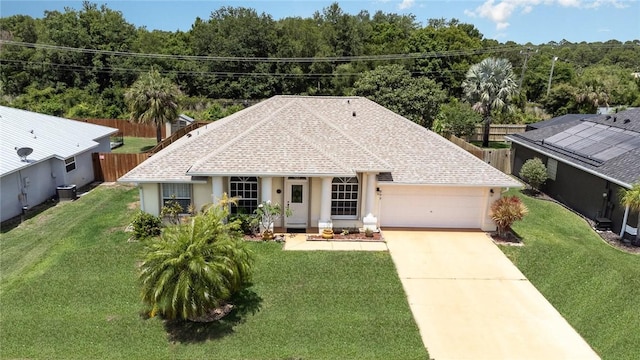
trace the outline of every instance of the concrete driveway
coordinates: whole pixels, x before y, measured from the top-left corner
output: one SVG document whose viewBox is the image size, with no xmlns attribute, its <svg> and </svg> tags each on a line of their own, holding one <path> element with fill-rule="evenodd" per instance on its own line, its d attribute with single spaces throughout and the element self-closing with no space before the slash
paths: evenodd
<svg viewBox="0 0 640 360">
<path fill-rule="evenodd" d="M 395 264 L 424 343 L 432 359 L 600 359 L 581 337 L 494 244 L 486 234 L 481 232 L 413 231 L 383 230 L 388 248 Z"/>
</svg>

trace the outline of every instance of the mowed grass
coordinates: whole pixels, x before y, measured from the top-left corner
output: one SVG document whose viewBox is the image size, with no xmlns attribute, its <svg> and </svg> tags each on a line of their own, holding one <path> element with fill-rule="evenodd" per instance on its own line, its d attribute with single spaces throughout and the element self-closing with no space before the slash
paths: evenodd
<svg viewBox="0 0 640 360">
<path fill-rule="evenodd" d="M 256 256 L 254 284 L 250 289 L 259 310 L 241 314 L 225 324 L 167 327 L 160 319 L 141 316 L 142 307 L 136 276 L 136 265 L 144 244 L 127 241 L 129 235 L 123 231 L 134 212 L 137 190 L 120 186 L 109 188 L 101 186 L 73 203 L 60 204 L 2 235 L 0 242 L 0 358 L 79 359 L 167 359 L 172 358 L 264 359 L 428 359 L 389 254 L 385 252 L 284 252 L 277 243 L 249 243 Z"/>
<path fill-rule="evenodd" d="M 529 214 L 521 221 L 514 224 L 513 228 L 523 239 L 526 246 L 501 248 L 536 287 L 583 337 L 603 359 L 638 359 L 640 352 L 640 312 L 638 306 L 640 299 L 640 256 L 622 252 L 603 242 L 584 220 L 557 204 L 518 194 L 529 209 Z"/>
<path fill-rule="evenodd" d="M 150 149 L 154 147 L 157 143 L 155 138 L 128 137 L 126 135 L 123 139 L 123 145 L 119 147 L 112 150 L 113 153 L 141 153 Z"/>
</svg>

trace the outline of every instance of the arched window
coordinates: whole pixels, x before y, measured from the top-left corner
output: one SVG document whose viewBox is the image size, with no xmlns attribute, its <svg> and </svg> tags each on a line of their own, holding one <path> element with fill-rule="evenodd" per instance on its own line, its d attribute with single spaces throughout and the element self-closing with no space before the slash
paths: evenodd
<svg viewBox="0 0 640 360">
<path fill-rule="evenodd" d="M 230 177 L 229 184 L 229 196 L 239 198 L 237 206 L 231 206 L 231 213 L 237 213 L 252 214 L 257 207 L 258 203 L 258 181 L 256 177 Z"/>
<path fill-rule="evenodd" d="M 343 216 L 348 218 L 357 217 L 358 203 L 359 186 L 357 177 L 335 177 L 332 181 L 332 188 L 331 215 L 339 218 Z"/>
</svg>

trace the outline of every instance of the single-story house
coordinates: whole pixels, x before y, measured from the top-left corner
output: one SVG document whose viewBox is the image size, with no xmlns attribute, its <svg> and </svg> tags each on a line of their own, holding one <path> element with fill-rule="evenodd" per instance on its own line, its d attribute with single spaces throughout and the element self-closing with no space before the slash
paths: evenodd
<svg viewBox="0 0 640 360">
<path fill-rule="evenodd" d="M 638 229 L 633 228 L 637 222 L 637 214 L 630 213 L 628 209 L 620 205 L 618 193 L 623 189 L 630 189 L 633 183 L 640 181 L 640 109 L 632 109 L 609 115 L 585 116 L 580 115 L 564 116 L 562 121 L 552 119 L 534 130 L 508 136 L 507 139 L 512 142 L 513 173 L 518 174 L 525 161 L 538 156 L 546 165 L 549 178 L 543 186 L 543 190 L 549 195 L 596 222 L 601 227 L 609 227 L 617 233 L 623 233 L 628 230 L 627 236 Z"/>
<path fill-rule="evenodd" d="M 61 118 L 8 107 L 0 106 L 0 168 L 1 220 L 3 221 L 19 215 L 24 211 L 55 196 L 59 187 L 83 186 L 95 180 L 91 152 L 110 152 L 110 136 L 118 132 L 118 129 Z"/>
<path fill-rule="evenodd" d="M 240 199 L 238 206 L 231 210 L 252 213 L 261 201 L 276 202 L 292 210 L 292 215 L 280 220 L 278 227 L 292 228 L 411 227 L 496 229 L 489 215 L 490 204 L 500 197 L 503 188 L 520 187 L 520 182 L 502 173 L 435 133 L 363 97 L 332 97 L 276 96 L 193 131 L 153 156 L 118 180 L 138 184 L 142 210 L 158 215 L 163 205 L 174 197 L 186 208 L 191 204 L 197 209 L 222 197 L 224 193 Z"/>
</svg>

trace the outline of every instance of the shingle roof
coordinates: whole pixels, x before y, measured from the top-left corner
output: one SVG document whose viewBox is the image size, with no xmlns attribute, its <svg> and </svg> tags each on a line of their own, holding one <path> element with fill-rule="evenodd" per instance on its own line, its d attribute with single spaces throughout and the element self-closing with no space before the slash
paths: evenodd
<svg viewBox="0 0 640 360">
<path fill-rule="evenodd" d="M 253 175 L 294 176 L 352 176 L 359 172 L 392 173 L 384 179 L 392 179 L 394 183 L 487 186 L 519 186 L 518 182 L 485 163 L 438 135 L 365 98 L 359 97 L 324 97 L 276 96 L 258 104 L 196 130 L 145 161 L 119 180 L 127 182 L 187 182 L 194 176 Z"/>
<path fill-rule="evenodd" d="M 61 159 L 65 159 L 91 149 L 99 145 L 95 140 L 117 133 L 118 129 L 61 118 L 8 107 L 0 106 L 0 175 L 5 175 L 53 157 Z M 34 151 L 27 157 L 27 161 L 21 161 L 16 152 L 17 148 L 30 147 Z"/>
<path fill-rule="evenodd" d="M 552 157 L 580 168 L 604 178 L 608 178 L 621 185 L 626 186 L 640 180 L 640 109 L 632 109 L 615 114 L 594 116 L 583 120 L 577 119 L 519 134 L 510 135 L 506 138 L 513 142 L 537 151 L 542 152 Z M 570 134 L 585 130 L 589 132 L 581 144 L 576 142 L 566 145 L 557 141 L 564 134 Z M 617 156 L 610 157 L 612 153 Z"/>
</svg>

